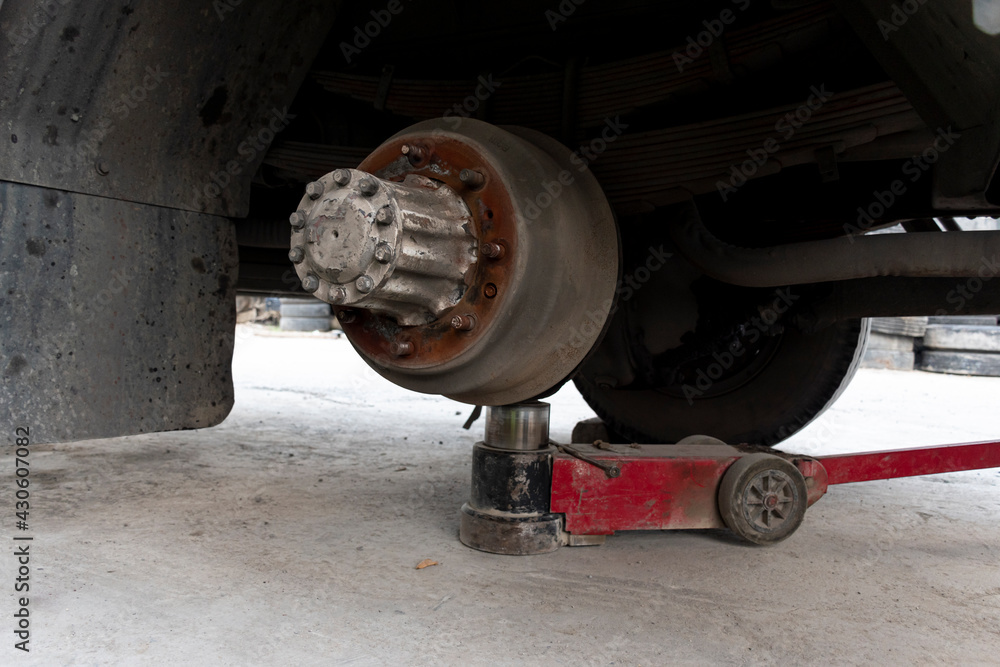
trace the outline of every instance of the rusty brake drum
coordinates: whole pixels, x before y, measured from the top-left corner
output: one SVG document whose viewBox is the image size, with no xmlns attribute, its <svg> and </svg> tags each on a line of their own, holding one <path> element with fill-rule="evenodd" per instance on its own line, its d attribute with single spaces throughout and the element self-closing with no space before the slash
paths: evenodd
<svg viewBox="0 0 1000 667">
<path fill-rule="evenodd" d="M 291 258 L 306 289 L 335 306 L 347 337 L 371 367 L 392 382 L 418 392 L 440 394 L 469 404 L 500 405 L 531 399 L 559 384 L 579 365 L 597 341 L 613 306 L 619 268 L 618 238 L 612 211 L 597 181 L 582 162 L 557 141 L 534 131 L 451 117 L 418 123 L 392 137 L 366 158 L 356 170 L 336 170 L 311 184 L 292 217 Z"/>
</svg>

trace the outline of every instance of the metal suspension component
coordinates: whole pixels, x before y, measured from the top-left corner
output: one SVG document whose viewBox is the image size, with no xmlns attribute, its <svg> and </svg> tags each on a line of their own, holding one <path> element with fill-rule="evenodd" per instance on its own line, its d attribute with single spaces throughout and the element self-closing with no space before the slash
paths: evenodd
<svg viewBox="0 0 1000 667">
<path fill-rule="evenodd" d="M 713 236 L 701 221 L 694 205 L 684 204 L 676 207 L 678 222 L 667 227 L 672 241 L 682 255 L 705 274 L 723 282 L 750 287 L 771 287 L 883 277 L 938 278 L 981 277 L 985 261 L 1000 254 L 1000 232 L 979 232 L 940 234 L 904 234 L 848 236 L 825 240 L 801 242 L 763 248 L 742 248 L 730 245 Z"/>
<path fill-rule="evenodd" d="M 345 333 L 369 365 L 387 379 L 415 391 L 440 394 L 475 405 L 504 405 L 537 397 L 563 381 L 581 363 L 601 335 L 612 306 L 618 277 L 618 236 L 611 209 L 596 180 L 563 145 L 537 132 L 520 128 L 500 128 L 470 119 L 447 118 L 416 124 L 388 140 L 354 169 L 339 169 L 310 184 L 290 220 L 292 238 L 290 255 L 304 288 L 337 307 Z"/>
</svg>

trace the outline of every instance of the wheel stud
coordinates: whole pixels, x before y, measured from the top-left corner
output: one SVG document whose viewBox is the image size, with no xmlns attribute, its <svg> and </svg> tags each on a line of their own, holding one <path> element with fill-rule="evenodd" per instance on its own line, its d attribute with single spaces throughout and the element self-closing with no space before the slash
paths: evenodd
<svg viewBox="0 0 1000 667">
<path fill-rule="evenodd" d="M 488 298 L 492 299 L 497 295 L 498 291 L 496 285 L 492 283 L 488 283 L 484 288 L 484 295 Z"/>
<path fill-rule="evenodd" d="M 351 179 L 351 172 L 346 169 L 339 169 L 333 172 L 333 179 L 336 184 L 341 187 L 345 186 L 349 184 Z"/>
<path fill-rule="evenodd" d="M 375 194 L 378 190 L 378 186 L 374 179 L 368 177 L 362 179 L 359 183 L 359 189 L 363 196 L 369 197 Z"/>
<path fill-rule="evenodd" d="M 315 200 L 322 196 L 325 190 L 325 187 L 322 182 L 317 181 L 308 184 L 306 188 L 306 193 L 311 200 Z"/>
<path fill-rule="evenodd" d="M 333 287 L 329 293 L 329 300 L 335 304 L 341 304 L 345 302 L 347 298 L 347 291 L 342 287 Z"/>
<path fill-rule="evenodd" d="M 289 216 L 289 221 L 293 229 L 297 230 L 301 229 L 305 226 L 307 219 L 307 214 L 303 211 L 296 211 Z"/>
<path fill-rule="evenodd" d="M 476 320 L 474 315 L 455 315 L 451 320 L 451 326 L 455 329 L 461 331 L 470 331 L 474 329 L 476 325 Z"/>
<path fill-rule="evenodd" d="M 382 242 L 377 245 L 375 251 L 375 259 L 382 264 L 387 264 L 392 261 L 394 253 L 392 248 L 388 243 Z"/>
<path fill-rule="evenodd" d="M 401 147 L 401 153 L 407 157 L 412 164 L 416 164 L 424 160 L 426 156 L 426 150 L 419 146 L 408 144 L 406 144 Z"/>
<path fill-rule="evenodd" d="M 392 209 L 389 207 L 383 207 L 377 212 L 375 217 L 376 221 L 379 225 L 390 225 L 393 221 L 394 215 Z"/>
<path fill-rule="evenodd" d="M 302 288 L 307 292 L 312 293 L 317 291 L 320 285 L 318 277 L 312 274 L 309 274 L 302 279 Z"/>
<path fill-rule="evenodd" d="M 484 185 L 485 181 L 484 175 L 478 171 L 470 169 L 462 169 L 459 176 L 460 181 L 465 185 L 471 189 L 479 189 Z"/>
<path fill-rule="evenodd" d="M 355 285 L 359 291 L 363 293 L 367 293 L 371 291 L 374 287 L 374 282 L 372 278 L 367 275 L 363 275 L 356 280 Z"/>
<path fill-rule="evenodd" d="M 414 349 L 413 343 L 408 341 L 395 341 L 390 344 L 390 351 L 393 356 L 400 357 L 410 356 L 413 353 Z"/>
<path fill-rule="evenodd" d="M 483 243 L 480 247 L 480 252 L 484 257 L 495 260 L 500 259 L 505 255 L 505 246 L 500 243 L 493 242 L 489 243 Z"/>
<path fill-rule="evenodd" d="M 303 261 L 305 254 L 304 248 L 300 246 L 296 246 L 291 248 L 288 254 L 289 260 L 294 263 L 297 264 Z"/>
</svg>

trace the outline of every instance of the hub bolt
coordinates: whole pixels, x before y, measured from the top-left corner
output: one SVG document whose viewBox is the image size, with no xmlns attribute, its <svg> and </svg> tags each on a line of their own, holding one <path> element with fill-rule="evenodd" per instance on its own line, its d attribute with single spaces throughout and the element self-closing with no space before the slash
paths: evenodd
<svg viewBox="0 0 1000 667">
<path fill-rule="evenodd" d="M 311 293 L 317 291 L 320 285 L 320 282 L 318 277 L 312 274 L 308 274 L 305 278 L 302 279 L 302 286 L 305 291 Z"/>
<path fill-rule="evenodd" d="M 359 190 L 364 196 L 369 197 L 375 194 L 378 190 L 378 186 L 374 179 L 367 177 L 359 181 Z"/>
<path fill-rule="evenodd" d="M 345 288 L 341 287 L 332 287 L 329 292 L 329 296 L 328 297 L 331 302 L 335 304 L 341 304 L 345 302 L 347 298 L 347 293 Z"/>
<path fill-rule="evenodd" d="M 392 223 L 394 216 L 393 211 L 389 206 L 381 208 L 375 215 L 376 222 L 380 225 L 388 225 Z"/>
<path fill-rule="evenodd" d="M 375 251 L 375 257 L 378 262 L 386 265 L 392 261 L 394 253 L 392 248 L 388 243 L 382 242 L 377 245 Z"/>
<path fill-rule="evenodd" d="M 470 169 L 462 169 L 459 176 L 460 181 L 465 185 L 471 189 L 479 189 L 484 185 L 485 181 L 484 175 L 478 171 Z"/>
<path fill-rule="evenodd" d="M 357 279 L 355 284 L 358 290 L 363 293 L 367 293 L 371 291 L 374 287 L 374 282 L 372 278 L 367 275 L 363 275 Z"/>
<path fill-rule="evenodd" d="M 325 190 L 325 187 L 322 182 L 317 181 L 308 184 L 306 188 L 306 193 L 311 200 L 315 200 L 322 196 Z"/>
<path fill-rule="evenodd" d="M 414 349 L 413 343 L 408 341 L 395 341 L 390 344 L 390 351 L 393 356 L 400 357 L 410 356 L 413 353 Z"/>
<path fill-rule="evenodd" d="M 291 248 L 288 254 L 289 260 L 296 264 L 301 263 L 304 259 L 305 255 L 305 251 L 303 247 L 299 246 L 294 246 L 296 247 Z"/>
<path fill-rule="evenodd" d="M 476 325 L 476 318 L 472 315 L 455 315 L 451 320 L 451 326 L 455 329 L 461 331 L 470 331 L 474 329 Z"/>
<path fill-rule="evenodd" d="M 414 145 L 406 144 L 401 147 L 401 153 L 407 157 L 412 164 L 420 163 L 426 156 L 426 151 L 422 147 Z"/>
<path fill-rule="evenodd" d="M 293 229 L 301 229 L 305 226 L 307 219 L 307 214 L 303 211 L 296 211 L 289 216 L 289 221 Z"/>
<path fill-rule="evenodd" d="M 351 172 L 346 169 L 339 169 L 333 172 L 333 179 L 336 184 L 341 187 L 345 186 L 349 184 L 351 180 Z"/>
<path fill-rule="evenodd" d="M 484 257 L 495 260 L 500 259 L 505 255 L 505 246 L 500 243 L 493 242 L 489 243 L 483 243 L 480 247 L 480 252 Z"/>
<path fill-rule="evenodd" d="M 484 295 L 488 298 L 492 299 L 497 295 L 498 291 L 496 285 L 492 283 L 488 283 L 484 288 Z"/>
</svg>

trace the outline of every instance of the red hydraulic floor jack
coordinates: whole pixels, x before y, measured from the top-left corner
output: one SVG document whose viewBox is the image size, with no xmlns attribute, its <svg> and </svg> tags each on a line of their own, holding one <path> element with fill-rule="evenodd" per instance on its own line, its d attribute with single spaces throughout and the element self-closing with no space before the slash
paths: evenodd
<svg viewBox="0 0 1000 667">
<path fill-rule="evenodd" d="M 820 499 L 831 485 L 966 470 L 1000 467 L 1000 441 L 817 457 L 802 456 L 759 447 L 728 445 L 708 436 L 693 436 L 673 445 L 612 445 L 599 441 L 589 444 L 559 445 L 548 440 L 549 405 L 539 402 L 488 408 L 485 439 L 474 447 L 471 498 L 462 508 L 460 538 L 465 545 L 491 553 L 524 555 L 546 553 L 565 545 L 578 546 L 599 544 L 618 530 L 644 530 L 728 528 L 747 541 L 766 545 L 785 539 L 800 526 L 807 508 Z"/>
</svg>

